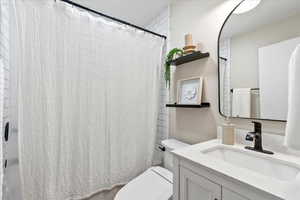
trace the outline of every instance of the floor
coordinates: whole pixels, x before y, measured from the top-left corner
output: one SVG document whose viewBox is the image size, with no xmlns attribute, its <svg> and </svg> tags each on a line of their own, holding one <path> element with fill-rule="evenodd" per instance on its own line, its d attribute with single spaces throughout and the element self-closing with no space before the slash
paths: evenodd
<svg viewBox="0 0 300 200">
<path fill-rule="evenodd" d="M 118 187 L 116 187 L 110 191 L 103 192 L 99 194 L 97 194 L 92 197 L 86 200 L 114 200 L 114 198 L 117 193 L 122 187 L 120 186 Z"/>
</svg>

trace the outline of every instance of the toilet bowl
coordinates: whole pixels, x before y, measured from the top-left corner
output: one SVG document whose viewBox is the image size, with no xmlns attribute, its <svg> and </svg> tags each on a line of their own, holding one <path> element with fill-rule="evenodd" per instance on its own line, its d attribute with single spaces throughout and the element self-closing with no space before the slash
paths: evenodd
<svg viewBox="0 0 300 200">
<path fill-rule="evenodd" d="M 142 174 L 131 181 L 118 192 L 114 200 L 168 200 L 172 196 L 173 178 L 173 174 L 168 170 L 161 167 L 151 167 Z"/>
<path fill-rule="evenodd" d="M 164 167 L 152 167 L 147 170 L 124 186 L 117 194 L 114 200 L 171 200 L 173 192 L 173 172 L 172 174 L 173 161 L 171 151 L 188 146 L 188 145 L 177 140 L 173 139 L 170 139 L 162 141 L 162 145 L 165 149 L 164 154 Z"/>
</svg>

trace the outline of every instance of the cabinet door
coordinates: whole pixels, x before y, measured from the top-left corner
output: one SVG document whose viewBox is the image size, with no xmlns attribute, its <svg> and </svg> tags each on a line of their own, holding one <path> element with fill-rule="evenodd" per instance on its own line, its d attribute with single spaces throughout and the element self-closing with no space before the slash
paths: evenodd
<svg viewBox="0 0 300 200">
<path fill-rule="evenodd" d="M 223 187 L 222 190 L 222 200 L 250 200 L 242 196 L 241 195 L 227 189 Z"/>
<path fill-rule="evenodd" d="M 215 183 L 214 183 L 207 179 L 184 168 L 185 167 L 181 167 L 180 170 L 180 200 L 221 200 L 221 186 Z"/>
</svg>

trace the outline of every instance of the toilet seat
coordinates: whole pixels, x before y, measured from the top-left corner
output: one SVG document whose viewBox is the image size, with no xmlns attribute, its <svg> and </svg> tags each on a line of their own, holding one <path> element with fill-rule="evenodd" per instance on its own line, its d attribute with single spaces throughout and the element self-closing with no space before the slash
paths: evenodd
<svg viewBox="0 0 300 200">
<path fill-rule="evenodd" d="M 142 174 L 131 181 L 118 192 L 114 200 L 167 200 L 171 199 L 173 192 L 173 173 L 168 170 L 164 168 L 160 167 L 151 167 L 146 171 Z"/>
</svg>

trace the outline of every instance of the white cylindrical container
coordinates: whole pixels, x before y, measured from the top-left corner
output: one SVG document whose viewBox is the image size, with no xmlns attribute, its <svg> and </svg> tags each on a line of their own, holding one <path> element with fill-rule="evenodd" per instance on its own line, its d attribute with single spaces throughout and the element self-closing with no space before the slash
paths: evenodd
<svg viewBox="0 0 300 200">
<path fill-rule="evenodd" d="M 193 38 L 192 34 L 186 34 L 185 37 L 185 46 L 192 46 L 193 44 Z"/>
<path fill-rule="evenodd" d="M 223 123 L 222 130 L 222 144 L 229 145 L 234 145 L 235 143 L 235 125 L 229 122 L 228 118 L 227 121 L 224 125 Z"/>
</svg>

